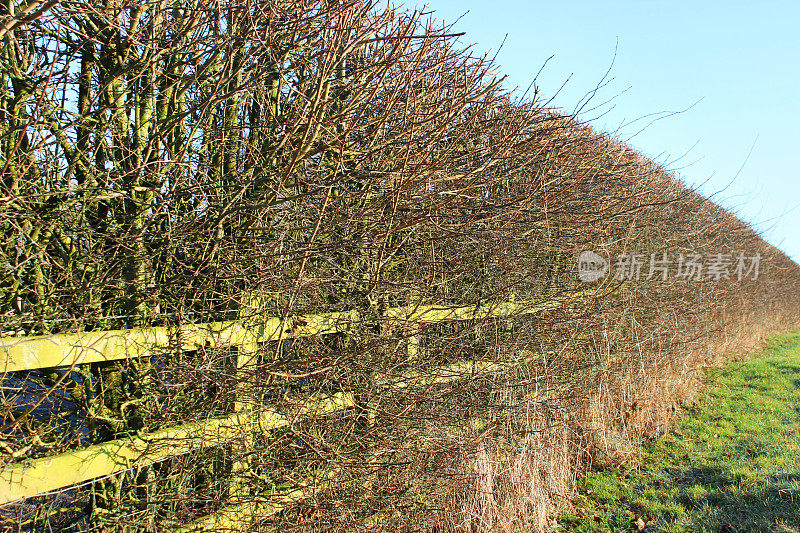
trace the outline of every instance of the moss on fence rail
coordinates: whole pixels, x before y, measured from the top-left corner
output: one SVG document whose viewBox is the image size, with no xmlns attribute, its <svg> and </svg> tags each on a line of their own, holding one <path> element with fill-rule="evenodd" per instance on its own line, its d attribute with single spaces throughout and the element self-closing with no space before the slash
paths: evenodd
<svg viewBox="0 0 800 533">
<path fill-rule="evenodd" d="M 0 474 L 0 505 L 149 464 L 202 447 L 217 446 L 254 430 L 267 431 L 287 425 L 289 421 L 267 406 L 259 406 L 256 410 L 240 411 L 224 417 L 207 419 L 138 436 L 105 443 L 51 457 L 42 458 L 27 466 L 7 464 Z M 173 335 L 165 327 L 67 335 L 63 334 L 31 339 L 21 338 L 5 340 L 6 371 L 31 369 L 68 364 L 72 366 L 86 363 L 148 356 L 175 345 L 170 340 Z M 301 327 L 287 331 L 278 318 L 266 318 L 264 326 L 254 327 L 238 322 L 184 326 L 178 330 L 182 350 L 209 344 L 243 345 L 274 340 L 329 334 L 353 330 L 358 319 L 357 311 L 297 317 L 283 323 L 302 323 Z M 565 297 L 533 306 L 522 303 L 502 302 L 494 305 L 449 307 L 426 306 L 388 309 L 384 315 L 392 319 L 402 319 L 403 324 L 431 323 L 451 320 L 476 320 L 549 310 L 564 303 Z M 439 367 L 428 372 L 415 371 L 377 381 L 390 388 L 406 388 L 412 383 L 423 386 L 481 375 L 488 371 L 502 371 L 506 365 L 490 362 L 466 361 Z M 352 407 L 354 403 L 352 393 L 338 393 L 328 397 L 297 400 L 303 407 L 295 416 L 302 416 L 304 412 L 325 413 Z"/>
</svg>

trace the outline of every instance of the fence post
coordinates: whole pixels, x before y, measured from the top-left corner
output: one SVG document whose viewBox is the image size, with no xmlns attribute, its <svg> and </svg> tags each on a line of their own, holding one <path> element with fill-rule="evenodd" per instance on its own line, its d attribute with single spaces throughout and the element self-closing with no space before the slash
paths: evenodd
<svg viewBox="0 0 800 533">
<path fill-rule="evenodd" d="M 408 361 L 412 364 L 418 360 L 419 356 L 420 344 L 421 336 L 418 331 L 420 322 L 411 326 L 417 328 L 413 335 L 409 336 L 407 340 L 407 349 Z M 409 305 L 412 314 L 416 312 L 417 308 L 421 305 L 421 299 L 420 294 L 416 293 L 410 298 Z"/>
<path fill-rule="evenodd" d="M 242 302 L 238 317 L 243 326 L 247 326 L 248 333 L 245 337 L 244 342 L 237 347 L 236 364 L 236 391 L 234 405 L 234 412 L 250 410 L 253 415 L 246 418 L 237 444 L 233 446 L 233 463 L 231 467 L 231 482 L 229 492 L 229 499 L 239 503 L 251 494 L 250 487 L 246 474 L 250 469 L 250 461 L 246 458 L 252 451 L 254 440 L 254 425 L 257 420 L 253 379 L 257 363 L 259 346 L 255 332 L 257 325 L 251 322 L 262 319 L 260 311 L 262 301 L 259 296 L 251 294 L 245 297 Z"/>
</svg>

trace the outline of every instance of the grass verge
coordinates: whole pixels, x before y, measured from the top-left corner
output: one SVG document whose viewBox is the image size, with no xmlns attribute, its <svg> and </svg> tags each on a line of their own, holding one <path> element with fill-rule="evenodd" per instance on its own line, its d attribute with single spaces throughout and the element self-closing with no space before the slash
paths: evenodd
<svg viewBox="0 0 800 533">
<path fill-rule="evenodd" d="M 573 532 L 630 531 L 663 532 L 800 532 L 800 333 L 776 337 L 763 351 L 746 359 L 709 372 L 707 386 L 696 406 L 689 409 L 669 434 L 646 442 L 641 448 L 636 466 L 608 466 L 596 468 L 579 482 L 573 510 L 558 518 L 557 530 Z"/>
</svg>

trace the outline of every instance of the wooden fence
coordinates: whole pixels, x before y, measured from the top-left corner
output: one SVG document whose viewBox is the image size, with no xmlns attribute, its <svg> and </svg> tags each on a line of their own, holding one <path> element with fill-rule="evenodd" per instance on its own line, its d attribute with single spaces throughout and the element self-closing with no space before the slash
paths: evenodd
<svg viewBox="0 0 800 533">
<path fill-rule="evenodd" d="M 287 319 L 269 318 L 251 326 L 244 320 L 189 325 L 178 328 L 161 327 L 0 339 L 0 368 L 4 373 L 55 367 L 74 367 L 78 365 L 152 356 L 166 349 L 192 350 L 201 347 L 237 346 L 237 371 L 244 372 L 256 362 L 253 355 L 261 343 L 286 339 L 324 335 L 348 331 L 363 321 L 357 311 L 298 316 Z M 151 433 L 111 441 L 25 462 L 8 464 L 0 473 L 0 505 L 61 490 L 100 478 L 151 465 L 168 458 L 204 448 L 221 446 L 244 434 L 269 431 L 288 426 L 291 421 L 273 407 L 266 405 L 253 408 L 239 402 L 228 415 L 162 429 Z M 431 306 L 410 306 L 387 309 L 382 319 L 393 326 L 408 327 L 428 323 L 499 318 L 547 311 L 562 305 L 567 297 L 557 297 L 538 302 L 517 302 L 510 300 L 495 304 L 453 307 Z M 231 530 L 247 529 L 248 517 L 269 515 L 302 498 L 306 494 L 307 486 L 281 486 L 282 493 L 242 498 L 236 503 L 189 524 L 174 524 L 174 531 Z M 503 370 L 497 362 L 463 361 L 440 366 L 424 375 L 414 371 L 393 379 L 385 386 L 401 388 L 414 381 L 426 380 L 431 384 L 443 383 L 494 370 Z M 328 395 L 310 394 L 296 401 L 300 417 L 305 413 L 333 413 L 354 407 L 354 391 Z M 411 337 L 409 351 L 415 350 L 419 339 Z"/>
</svg>

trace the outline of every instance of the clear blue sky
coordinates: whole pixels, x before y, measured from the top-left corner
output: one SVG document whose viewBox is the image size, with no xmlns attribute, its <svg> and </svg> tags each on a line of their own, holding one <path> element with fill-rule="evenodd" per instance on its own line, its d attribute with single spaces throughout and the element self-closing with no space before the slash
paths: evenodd
<svg viewBox="0 0 800 533">
<path fill-rule="evenodd" d="M 596 86 L 611 65 L 610 82 L 593 98 L 593 103 L 611 102 L 582 116 L 601 130 L 614 132 L 645 154 L 676 171 L 677 175 L 750 223 L 796 261 L 800 262 L 800 27 L 800 3 L 769 1 L 593 1 L 527 2 L 523 1 L 432 0 L 406 3 L 408 8 L 427 6 L 433 17 L 456 23 L 454 30 L 467 32 L 460 40 L 465 45 L 474 44 L 474 53 L 495 52 L 506 39 L 496 58 L 502 72 L 509 76 L 509 87 L 527 87 L 548 58 L 553 56 L 536 81 L 541 95 L 551 98 L 569 77 L 569 81 L 553 102 L 570 113 L 585 94 Z M 650 123 L 658 114 L 686 110 Z"/>
</svg>

